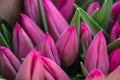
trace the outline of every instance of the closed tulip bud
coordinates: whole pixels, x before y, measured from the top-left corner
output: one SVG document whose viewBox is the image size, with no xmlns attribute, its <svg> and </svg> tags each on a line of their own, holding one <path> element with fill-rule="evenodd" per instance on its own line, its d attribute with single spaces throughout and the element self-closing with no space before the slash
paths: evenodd
<svg viewBox="0 0 120 80">
<path fill-rule="evenodd" d="M 62 14 L 67 21 L 70 21 L 71 18 L 73 13 L 73 2 L 74 4 L 75 0 L 70 0 L 72 1 L 66 0 L 57 0 L 57 5 L 56 5 L 61 14 Z"/>
<path fill-rule="evenodd" d="M 103 73 L 98 69 L 95 69 L 91 71 L 87 76 L 85 80 L 105 80 L 105 77 Z"/>
<path fill-rule="evenodd" d="M 110 42 L 114 41 L 115 40 L 120 37 L 120 25 L 118 21 L 114 24 L 114 25 L 111 32 L 110 38 Z"/>
<path fill-rule="evenodd" d="M 28 53 L 30 51 L 33 49 L 33 45 L 30 39 L 23 29 L 22 28 L 18 23 L 16 23 L 13 30 L 13 45 L 14 51 L 18 58 L 19 56 L 19 59 L 24 58 Z"/>
<path fill-rule="evenodd" d="M 51 80 L 70 80 L 69 76 L 62 70 L 60 66 L 55 63 L 55 62 L 48 58 L 44 57 L 42 57 L 42 61 L 44 68 L 46 71 L 45 76 L 46 78 L 44 79 Z M 49 73 L 48 74 L 48 72 L 49 72 Z"/>
<path fill-rule="evenodd" d="M 71 27 L 61 34 L 61 35 L 58 39 L 56 43 L 56 45 L 60 59 L 61 63 L 66 66 L 69 66 L 73 64 L 76 59 L 78 48 L 78 44 L 77 33 L 74 25 L 71 26 Z"/>
<path fill-rule="evenodd" d="M 120 49 L 118 48 L 114 50 L 110 53 L 110 72 L 114 71 L 120 64 Z"/>
<path fill-rule="evenodd" d="M 36 24 L 40 24 L 40 16 L 39 13 L 40 15 L 39 11 L 38 0 L 24 0 L 24 6 L 25 12 Z"/>
<path fill-rule="evenodd" d="M 111 20 L 113 23 L 117 21 L 120 21 L 120 9 L 119 11 L 120 7 L 120 1 L 115 2 L 112 6 L 111 15 L 110 19 L 111 17 Z"/>
<path fill-rule="evenodd" d="M 91 3 L 87 9 L 88 16 L 89 14 L 91 16 L 93 12 L 97 9 L 99 10 L 100 9 L 100 5 L 99 5 L 98 1 Z"/>
<path fill-rule="evenodd" d="M 32 50 L 27 56 L 23 62 L 17 75 L 15 80 L 44 80 L 44 70 L 41 60 L 40 53 L 35 50 Z"/>
<path fill-rule="evenodd" d="M 67 22 L 62 15 L 57 9 L 51 1 L 52 0 L 42 0 L 43 7 L 45 12 L 46 18 L 48 24 L 48 28 L 49 32 L 55 41 L 56 41 L 61 34 L 63 32 L 69 27 Z"/>
<path fill-rule="evenodd" d="M 106 77 L 106 80 L 120 80 L 120 64 L 117 68 Z"/>
<path fill-rule="evenodd" d="M 80 28 L 80 42 L 84 44 L 87 49 L 92 39 L 91 32 L 87 24 L 83 22 L 82 21 Z"/>
<path fill-rule="evenodd" d="M 50 33 L 46 33 L 41 42 L 39 46 L 39 50 L 42 54 L 40 55 L 42 55 L 49 58 L 55 62 L 59 65 L 60 65 L 60 62 L 57 50 L 54 42 L 52 38 L 49 34 Z"/>
<path fill-rule="evenodd" d="M 98 68 L 99 69 L 105 74 L 107 74 L 109 70 L 109 62 L 107 50 L 106 43 L 104 36 L 102 32 L 103 31 L 99 31 L 94 38 L 91 43 L 89 47 L 88 48 L 87 53 L 86 53 L 84 62 L 85 66 L 88 71 L 89 72 L 94 69 Z"/>
<path fill-rule="evenodd" d="M 17 71 L 18 72 L 21 65 L 21 64 L 14 54 L 7 48 L 2 46 L 0 48 L 0 74 L 5 78 L 9 80 L 14 80 L 16 75 L 17 75 Z"/>
<path fill-rule="evenodd" d="M 21 19 L 23 26 L 23 27 L 28 35 L 35 45 L 39 45 L 39 44 L 41 40 L 44 35 L 43 31 L 32 21 L 29 17 L 23 14 L 21 14 Z"/>
</svg>

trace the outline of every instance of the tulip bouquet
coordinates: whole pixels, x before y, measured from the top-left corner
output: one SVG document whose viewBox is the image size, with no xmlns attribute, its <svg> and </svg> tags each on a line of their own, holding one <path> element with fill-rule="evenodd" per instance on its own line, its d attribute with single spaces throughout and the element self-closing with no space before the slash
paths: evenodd
<svg viewBox="0 0 120 80">
<path fill-rule="evenodd" d="M 22 5 L 24 9 L 23 12 L 19 14 L 20 18 L 13 26 L 5 19 L 1 19 L 0 26 L 0 80 L 120 80 L 120 22 L 120 1 L 118 0 L 61 0 L 22 0 Z"/>
</svg>

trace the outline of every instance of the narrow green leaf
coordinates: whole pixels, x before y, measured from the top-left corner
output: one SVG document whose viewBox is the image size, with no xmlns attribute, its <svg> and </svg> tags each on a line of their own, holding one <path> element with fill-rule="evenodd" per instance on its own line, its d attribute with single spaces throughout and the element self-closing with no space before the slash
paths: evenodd
<svg viewBox="0 0 120 80">
<path fill-rule="evenodd" d="M 98 0 L 98 1 L 100 5 L 101 6 L 102 6 L 105 0 Z"/>
<path fill-rule="evenodd" d="M 1 33 L 0 31 L 0 46 L 5 46 L 9 48 L 10 48 L 7 43 L 2 34 Z"/>
<path fill-rule="evenodd" d="M 45 32 L 48 32 L 48 28 L 46 19 L 43 7 L 42 2 L 41 0 L 38 0 L 39 6 L 40 11 L 39 9 L 40 13 L 43 24 Z"/>
<path fill-rule="evenodd" d="M 109 44 L 107 46 L 108 52 L 112 51 L 113 49 L 119 46 L 120 46 L 120 38 L 117 39 Z"/>
<path fill-rule="evenodd" d="M 103 10 L 101 12 L 99 17 L 102 17 L 103 19 L 99 23 L 105 29 L 107 28 L 108 22 L 110 17 L 110 14 L 111 14 L 112 3 L 113 3 L 113 0 L 105 0 L 104 5 L 103 5 Z M 103 17 L 102 16 L 103 16 Z"/>
<path fill-rule="evenodd" d="M 85 77 L 86 76 L 88 75 L 88 72 L 85 67 L 83 63 L 81 61 L 80 64 L 82 71 Z"/>
<path fill-rule="evenodd" d="M 95 21 L 95 20 L 86 13 L 83 9 L 78 6 L 79 5 L 74 4 L 75 8 L 79 8 L 80 9 L 80 13 L 81 17 L 82 18 L 84 22 L 88 24 L 91 30 L 93 36 L 95 36 L 100 29 L 102 29 L 98 23 L 96 22 Z M 103 31 L 107 38 L 109 37 L 109 36 L 104 29 Z"/>
<path fill-rule="evenodd" d="M 12 49 L 12 38 L 10 32 L 9 32 L 4 24 L 2 24 L 1 28 L 0 26 L 0 31 L 7 43 L 10 48 Z"/>
<path fill-rule="evenodd" d="M 106 17 L 105 13 L 106 15 L 107 5 L 107 0 L 105 0 L 103 5 L 98 16 L 100 17 L 98 18 L 97 19 L 98 24 L 99 22 L 99 26 L 100 24 L 102 28 L 105 29 L 106 29 L 106 26 L 102 26 L 103 22 L 101 25 L 101 23 L 104 19 Z M 104 23 L 105 23 L 105 22 L 104 21 Z"/>
<path fill-rule="evenodd" d="M 80 14 L 79 16 L 80 12 L 79 8 L 77 8 L 75 13 L 70 24 L 70 25 L 74 24 L 79 35 L 80 22 Z"/>
<path fill-rule="evenodd" d="M 99 11 L 98 7 L 93 13 L 91 16 L 95 21 L 97 21 L 99 12 Z"/>
</svg>

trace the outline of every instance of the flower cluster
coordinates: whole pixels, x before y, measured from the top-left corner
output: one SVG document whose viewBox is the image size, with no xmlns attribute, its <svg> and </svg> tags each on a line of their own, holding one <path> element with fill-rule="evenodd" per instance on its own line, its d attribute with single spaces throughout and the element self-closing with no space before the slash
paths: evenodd
<svg viewBox="0 0 120 80">
<path fill-rule="evenodd" d="M 24 7 L 24 11 L 20 15 L 20 21 L 18 21 L 12 26 L 5 20 L 2 21 L 0 27 L 0 78 L 10 80 L 120 80 L 120 47 L 119 49 L 120 39 L 120 1 L 118 0 L 113 2 L 113 0 L 97 0 L 89 2 L 89 0 L 78 2 L 80 1 L 74 0 L 23 0 L 22 4 Z M 88 6 L 83 6 L 88 3 Z"/>
</svg>

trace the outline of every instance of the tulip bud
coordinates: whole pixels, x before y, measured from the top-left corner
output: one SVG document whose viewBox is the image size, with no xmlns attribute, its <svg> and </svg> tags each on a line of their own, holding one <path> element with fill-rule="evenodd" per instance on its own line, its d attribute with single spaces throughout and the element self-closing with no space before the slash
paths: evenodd
<svg viewBox="0 0 120 80">
<path fill-rule="evenodd" d="M 24 6 L 25 12 L 35 23 L 40 25 L 40 16 L 39 13 L 40 15 L 39 11 L 38 0 L 24 0 Z"/>
<path fill-rule="evenodd" d="M 110 72 L 114 71 L 120 64 L 120 49 L 118 48 L 114 50 L 110 53 Z"/>
<path fill-rule="evenodd" d="M 104 74 L 107 74 L 109 70 L 109 62 L 107 50 L 106 43 L 104 36 L 102 32 L 103 31 L 99 31 L 94 38 L 91 43 L 89 47 L 88 48 L 87 53 L 86 53 L 84 62 L 85 66 L 88 71 L 89 72 L 94 69 L 98 69 L 97 68 L 101 70 Z"/>
<path fill-rule="evenodd" d="M 32 21 L 29 17 L 23 14 L 21 14 L 21 19 L 23 26 L 23 27 L 28 35 L 31 39 L 35 45 L 39 45 L 39 44 L 41 40 L 44 35 L 43 31 Z"/>
<path fill-rule="evenodd" d="M 67 21 L 71 21 L 70 20 L 72 16 L 73 10 L 73 2 L 74 4 L 75 0 L 70 0 L 72 1 L 66 0 L 57 0 L 57 5 L 56 5 L 61 14 L 62 14 Z"/>
<path fill-rule="evenodd" d="M 105 80 L 105 77 L 103 73 L 98 69 L 95 69 L 91 71 L 88 75 L 85 80 Z"/>
<path fill-rule="evenodd" d="M 120 66 L 117 67 L 117 68 L 106 77 L 106 80 L 120 80 Z"/>
<path fill-rule="evenodd" d="M 47 70 L 47 72 L 50 72 L 46 74 L 45 72 L 45 75 L 48 80 L 70 80 L 70 79 L 66 73 L 61 69 L 62 68 L 58 66 L 55 62 L 48 58 L 44 57 L 42 57 L 42 62 L 45 70 Z M 53 79 L 53 78 L 54 78 L 55 79 Z"/>
<path fill-rule="evenodd" d="M 16 75 L 17 75 L 17 73 L 21 65 L 21 64 L 14 54 L 7 48 L 2 46 L 0 48 L 0 74 L 5 78 L 10 80 L 14 80 Z"/>
<path fill-rule="evenodd" d="M 87 24 L 83 22 L 82 21 L 80 28 L 80 39 L 81 43 L 83 43 L 84 44 L 87 49 L 92 39 L 91 32 Z"/>
<path fill-rule="evenodd" d="M 30 51 L 33 49 L 33 45 L 30 39 L 23 29 L 22 28 L 18 23 L 16 23 L 13 30 L 13 45 L 14 51 L 18 58 L 19 56 L 19 59 L 24 58 L 28 53 Z"/>
<path fill-rule="evenodd" d="M 87 9 L 88 16 L 89 14 L 91 16 L 93 12 L 97 9 L 99 10 L 100 9 L 100 5 L 99 5 L 98 1 L 91 3 Z"/>
<path fill-rule="evenodd" d="M 15 80 L 44 80 L 44 70 L 41 60 L 40 53 L 35 50 L 32 50 L 27 56 L 23 62 L 19 71 L 17 75 Z"/>
<path fill-rule="evenodd" d="M 110 19 L 111 17 L 111 20 L 113 23 L 117 21 L 120 21 L 119 16 L 120 18 L 120 9 L 119 11 L 120 7 L 120 1 L 115 2 L 112 6 L 111 15 Z"/>
<path fill-rule="evenodd" d="M 64 31 L 69 27 L 67 22 L 62 15 L 63 14 L 59 14 L 61 13 L 59 12 L 51 1 L 52 0 L 42 0 L 43 7 L 45 12 L 46 18 L 48 24 L 48 28 L 49 32 L 55 41 L 56 41 L 63 31 Z"/>
<path fill-rule="evenodd" d="M 114 41 L 115 40 L 120 37 L 120 25 L 118 21 L 114 24 L 114 25 L 111 32 L 110 38 L 110 42 Z"/>
<path fill-rule="evenodd" d="M 63 65 L 68 66 L 72 65 L 76 59 L 78 48 L 78 44 L 77 33 L 75 28 L 73 24 L 71 27 L 61 34 L 61 35 L 58 39 L 56 43 L 56 46 L 59 54 L 60 60 Z"/>
<path fill-rule="evenodd" d="M 57 50 L 54 42 L 52 38 L 49 34 L 50 33 L 46 33 L 41 42 L 39 46 L 39 50 L 42 54 L 40 55 L 42 55 L 49 58 L 55 62 L 59 65 L 60 65 L 60 62 Z"/>
</svg>

